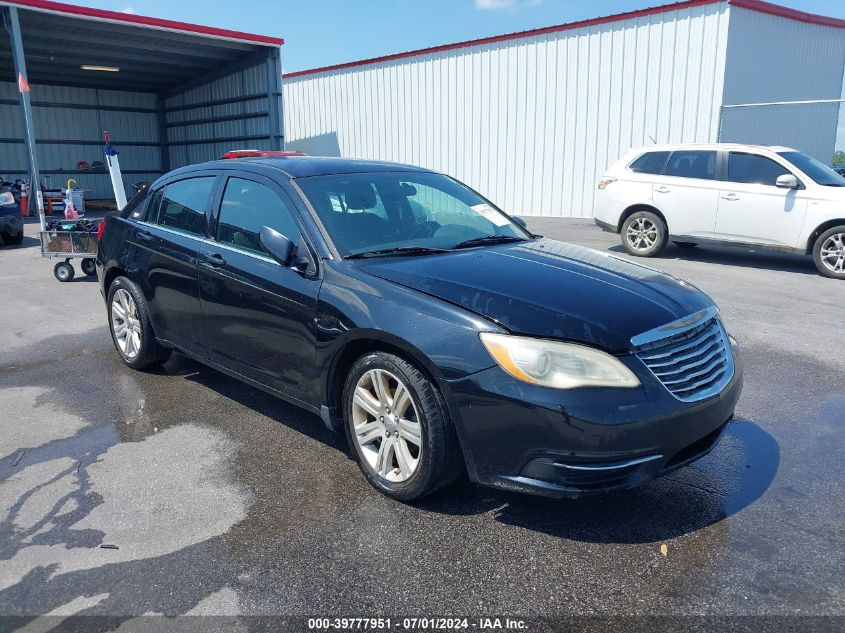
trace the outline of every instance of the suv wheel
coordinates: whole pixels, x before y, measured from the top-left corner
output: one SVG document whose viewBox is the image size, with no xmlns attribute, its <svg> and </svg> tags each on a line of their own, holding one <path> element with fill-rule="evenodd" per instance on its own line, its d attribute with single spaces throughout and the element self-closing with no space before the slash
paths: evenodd
<svg viewBox="0 0 845 633">
<path fill-rule="evenodd" d="M 397 356 L 383 352 L 373 352 L 362 357 L 353 365 L 345 384 L 343 397 L 345 430 L 349 444 L 364 475 L 374 487 L 389 497 L 402 501 L 418 499 L 454 481 L 463 470 L 463 462 L 455 434 L 445 413 L 446 409 L 438 390 L 416 367 Z"/>
<path fill-rule="evenodd" d="M 23 231 L 16 234 L 8 236 L 9 237 L 4 237 L 4 240 L 7 245 L 19 245 L 22 243 L 24 235 Z"/>
<path fill-rule="evenodd" d="M 634 213 L 624 222 L 621 233 L 622 242 L 625 249 L 628 253 L 636 256 L 649 257 L 657 255 L 665 246 L 668 238 L 668 231 L 666 225 L 662 219 L 654 213 L 646 211 L 639 211 Z"/>
<path fill-rule="evenodd" d="M 160 365 L 168 359 L 172 350 L 161 346 L 156 339 L 150 320 L 146 302 L 138 286 L 125 277 L 117 277 L 110 286 L 108 296 L 108 319 L 114 345 L 124 363 L 131 368 L 140 370 Z"/>
<path fill-rule="evenodd" d="M 822 274 L 828 277 L 836 279 L 845 279 L 845 224 L 829 229 L 819 236 L 814 245 L 813 254 L 815 265 Z"/>
</svg>

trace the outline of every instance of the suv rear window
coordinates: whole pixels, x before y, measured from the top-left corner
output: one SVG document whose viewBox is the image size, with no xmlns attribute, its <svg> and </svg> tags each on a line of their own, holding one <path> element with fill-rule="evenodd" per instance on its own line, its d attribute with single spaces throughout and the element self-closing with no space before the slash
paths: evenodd
<svg viewBox="0 0 845 633">
<path fill-rule="evenodd" d="M 715 175 L 716 155 L 716 151 L 698 150 L 684 150 L 673 152 L 666 166 L 665 175 L 669 176 L 687 178 L 715 180 Z"/>
<path fill-rule="evenodd" d="M 637 173 L 656 174 L 660 174 L 670 153 L 667 151 L 656 151 L 654 152 L 647 152 L 640 156 L 629 165 L 630 170 Z"/>
</svg>

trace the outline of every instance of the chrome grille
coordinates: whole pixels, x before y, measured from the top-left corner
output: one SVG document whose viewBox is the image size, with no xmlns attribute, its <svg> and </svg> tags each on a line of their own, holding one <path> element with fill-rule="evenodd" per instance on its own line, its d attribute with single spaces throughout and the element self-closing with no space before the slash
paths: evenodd
<svg viewBox="0 0 845 633">
<path fill-rule="evenodd" d="M 646 337 L 651 340 L 635 349 L 635 353 L 669 391 L 680 400 L 689 402 L 703 399 L 716 394 L 731 380 L 734 371 L 733 360 L 727 335 L 715 312 L 707 311 L 693 324 L 685 326 L 662 338 Z M 664 326 L 660 331 L 673 332 L 672 326 Z"/>
</svg>

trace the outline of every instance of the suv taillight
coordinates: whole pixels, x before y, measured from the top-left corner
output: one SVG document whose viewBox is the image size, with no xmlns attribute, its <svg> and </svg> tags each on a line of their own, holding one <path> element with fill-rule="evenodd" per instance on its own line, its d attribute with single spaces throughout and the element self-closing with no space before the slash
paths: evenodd
<svg viewBox="0 0 845 633">
<path fill-rule="evenodd" d="M 97 232 L 97 241 L 99 242 L 103 236 L 105 229 L 105 220 L 101 220 L 98 225 Z"/>
</svg>

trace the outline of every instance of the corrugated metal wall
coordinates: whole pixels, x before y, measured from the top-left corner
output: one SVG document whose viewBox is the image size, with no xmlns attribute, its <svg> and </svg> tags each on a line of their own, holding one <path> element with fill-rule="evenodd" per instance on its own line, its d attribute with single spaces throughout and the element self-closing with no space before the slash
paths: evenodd
<svg viewBox="0 0 845 633">
<path fill-rule="evenodd" d="M 603 170 L 633 145 L 661 142 L 714 141 L 717 136 L 728 28 L 726 3 L 717 3 L 558 32 L 385 62 L 361 67 L 287 79 L 284 86 L 287 147 L 312 153 L 407 162 L 441 171 L 461 179 L 511 213 L 525 215 L 591 217 L 595 185 Z"/>
<path fill-rule="evenodd" d="M 267 66 L 263 63 L 205 84 L 165 100 L 167 132 L 171 168 L 215 159 L 228 150 L 243 148 L 272 149 L 280 147 L 271 138 L 267 85 L 268 77 Z"/>
<path fill-rule="evenodd" d="M 724 103 L 728 105 L 770 102 L 841 99 L 845 66 L 845 35 L 841 28 L 806 23 L 731 6 L 724 93 Z M 834 152 L 840 111 L 838 104 L 827 104 L 749 107 L 723 109 L 720 140 L 727 142 L 788 145 L 809 153 L 821 160 L 830 163 Z"/>
<path fill-rule="evenodd" d="M 160 175 L 161 168 L 155 94 L 148 93 L 37 85 L 31 85 L 31 92 L 39 165 L 44 181 L 50 186 L 63 188 L 68 178 L 76 179 L 80 188 L 85 189 L 87 198 L 114 198 L 108 172 L 79 172 L 76 167 L 79 161 L 88 162 L 103 161 L 102 132 L 108 131 L 121 152 L 120 159 L 128 195 L 132 193 L 131 183 L 152 180 Z M 17 89 L 14 83 L 0 82 L 0 174 L 10 179 L 26 177 L 27 167 Z"/>
</svg>

